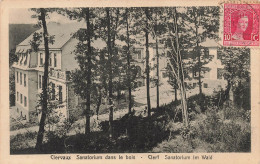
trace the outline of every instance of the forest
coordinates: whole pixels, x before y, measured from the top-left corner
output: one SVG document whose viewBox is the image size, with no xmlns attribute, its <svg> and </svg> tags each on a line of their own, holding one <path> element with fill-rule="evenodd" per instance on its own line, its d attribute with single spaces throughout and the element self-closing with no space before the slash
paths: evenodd
<svg viewBox="0 0 260 164">
<path fill-rule="evenodd" d="M 67 153 L 145 153 L 149 152 L 160 153 L 220 152 L 251 152 L 251 128 L 250 123 L 251 116 L 250 93 L 250 50 L 246 48 L 229 47 L 217 46 L 217 55 L 223 67 L 220 75 L 226 83 L 225 87 L 218 90 L 214 90 L 213 94 L 206 94 L 205 88 L 203 81 L 205 73 L 211 71 L 204 68 L 213 59 L 208 48 L 202 45 L 210 39 L 218 43 L 221 39 L 219 35 L 221 11 L 220 7 L 203 7 L 159 7 L 103 8 L 35 8 L 31 9 L 35 14 L 31 17 L 38 20 L 37 26 L 42 29 L 42 33 L 34 33 L 31 43 L 32 51 L 37 52 L 40 44 L 44 44 L 45 58 L 42 92 L 39 96 L 38 106 L 41 110 L 41 117 L 39 123 L 32 124 L 37 127 L 37 131 L 27 131 L 10 136 L 10 154 Z M 52 99 L 59 101 L 58 98 L 52 98 L 52 88 L 48 83 L 50 54 L 49 47 L 55 40 L 55 36 L 49 35 L 46 20 L 51 19 L 51 13 L 57 13 L 67 17 L 71 20 L 85 23 L 85 28 L 81 28 L 72 36 L 78 40 L 74 53 L 79 68 L 71 72 L 70 76 L 73 88 L 76 94 L 80 96 L 83 105 L 74 110 L 73 116 L 63 121 L 55 111 L 57 104 Z M 159 77 L 159 62 L 161 58 L 167 58 L 167 66 L 166 71 L 168 78 L 167 89 L 171 94 L 169 103 L 163 103 L 162 87 L 166 86 Z M 135 64 L 136 60 L 133 56 L 138 53 L 136 49 L 137 45 L 144 47 L 144 58 L 145 70 L 139 74 Z M 139 77 L 144 79 L 145 83 L 141 94 L 146 97 L 142 104 L 138 103 L 136 94 L 139 88 L 136 83 Z M 106 43 L 105 48 L 98 49 L 92 44 L 98 38 Z M 10 128 L 15 130 L 30 128 L 31 125 L 26 125 Z M 14 52 L 10 52 L 10 64 L 16 61 Z M 196 79 L 196 85 L 190 86 L 186 83 L 190 79 Z M 148 53 L 151 47 L 155 47 L 155 55 Z M 101 106 L 104 100 L 107 104 L 105 109 Z M 197 76 L 192 76 L 190 72 L 198 72 Z M 119 115 L 121 110 L 126 110 L 125 114 Z M 157 74 L 151 77 L 151 71 Z M 107 115 L 106 119 L 102 119 L 102 115 Z M 140 36 L 144 41 L 137 40 Z M 155 106 L 150 105 L 156 100 Z M 193 92 L 197 89 L 195 94 L 187 94 Z M 11 76 L 10 84 L 14 80 Z M 155 63 L 152 67 L 150 61 Z M 151 95 L 156 97 L 152 100 Z M 94 115 L 98 119 L 93 119 Z"/>
</svg>

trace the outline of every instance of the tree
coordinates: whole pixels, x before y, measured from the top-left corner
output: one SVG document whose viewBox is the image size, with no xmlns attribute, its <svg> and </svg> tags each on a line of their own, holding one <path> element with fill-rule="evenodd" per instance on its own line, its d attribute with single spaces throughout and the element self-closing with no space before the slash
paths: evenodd
<svg viewBox="0 0 260 164">
<path fill-rule="evenodd" d="M 180 45 L 179 38 L 179 32 L 180 34 L 178 23 L 179 14 L 176 9 L 177 8 L 166 8 L 166 19 L 167 21 L 165 22 L 167 29 L 166 41 L 167 53 L 169 61 L 168 64 L 169 68 L 169 72 L 174 79 L 176 80 L 176 84 L 178 85 L 178 89 L 180 90 L 181 102 L 182 107 L 182 111 L 183 125 L 187 127 L 189 122 L 188 119 L 187 102 L 186 98 L 186 94 L 184 82 L 184 71 L 183 62 Z"/>
<path fill-rule="evenodd" d="M 120 26 L 118 30 L 122 32 L 118 35 L 118 39 L 126 43 L 120 50 L 121 50 L 122 57 L 121 61 L 123 70 L 127 70 L 124 72 L 126 73 L 126 77 L 123 81 L 123 85 L 127 87 L 128 91 L 128 102 L 129 100 L 128 109 L 128 113 L 130 113 L 133 106 L 133 103 L 132 90 L 134 86 L 133 84 L 136 78 L 137 72 L 134 62 L 135 62 L 132 56 L 135 53 L 134 44 L 138 44 L 134 37 L 136 36 L 136 32 L 134 28 L 135 21 L 134 17 L 136 12 L 136 8 L 124 8 L 122 11 L 122 16 L 120 20 L 119 19 L 119 24 Z"/>
<path fill-rule="evenodd" d="M 224 77 L 225 80 L 227 80 L 227 85 L 224 97 L 226 101 L 227 100 L 231 100 L 233 104 L 234 104 L 241 108 L 247 109 L 251 109 L 250 104 L 250 71 L 250 49 L 246 48 L 237 48 L 223 47 L 218 50 L 218 54 L 224 67 L 224 69 L 218 71 L 218 76 L 220 77 Z M 232 98 L 230 94 L 230 93 L 232 92 L 234 96 Z"/>
<path fill-rule="evenodd" d="M 10 106 L 14 106 L 15 104 L 15 73 L 14 68 L 12 68 L 13 63 L 16 62 L 17 62 L 17 55 L 15 55 L 15 49 L 11 49 L 9 53 L 9 97 L 10 101 L 9 102 Z"/>
<path fill-rule="evenodd" d="M 86 135 L 90 133 L 90 91 L 91 85 L 92 79 L 91 81 L 92 68 L 92 64 L 91 57 L 92 53 L 91 40 L 91 33 L 92 33 L 90 25 L 90 15 L 89 8 L 85 8 L 87 9 L 83 9 L 84 14 L 85 12 L 85 17 L 87 29 L 86 37 L 87 43 L 87 54 L 86 52 L 87 60 L 87 75 L 86 73 L 87 79 L 87 83 L 86 94 L 87 92 L 86 99 L 86 120 L 85 133 Z"/>
<path fill-rule="evenodd" d="M 128 86 L 129 102 L 128 108 L 129 113 L 131 112 L 132 104 L 132 90 L 131 79 L 131 75 L 130 71 L 131 73 L 130 67 L 131 69 L 131 65 L 130 48 L 130 40 L 129 23 L 129 16 L 130 18 L 129 10 L 127 7 L 125 10 L 125 17 L 126 27 L 126 31 L 127 39 L 126 37 L 127 47 L 127 75 Z"/>
<path fill-rule="evenodd" d="M 146 7 L 145 9 L 144 7 L 145 17 L 145 30 L 144 28 L 145 35 L 145 41 L 146 57 L 146 70 L 145 68 L 146 76 L 146 82 L 147 98 L 147 105 L 148 117 L 152 116 L 151 115 L 151 111 L 150 94 L 150 68 L 149 63 L 150 65 L 149 57 L 150 59 L 149 54 L 149 26 L 148 22 L 150 15 L 149 10 L 150 9 Z"/>
<path fill-rule="evenodd" d="M 71 19 L 75 19 L 79 21 L 84 20 L 86 24 L 86 29 L 82 29 L 76 32 L 74 36 L 78 41 L 75 52 L 76 54 L 76 58 L 78 62 L 80 69 L 76 69 L 72 75 L 73 85 L 75 92 L 81 96 L 81 98 L 85 99 L 86 107 L 85 111 L 84 112 L 86 120 L 85 131 L 85 135 L 87 136 L 90 132 L 90 126 L 91 104 L 91 95 L 93 92 L 94 87 L 93 82 L 94 80 L 93 71 L 95 56 L 97 54 L 97 50 L 95 50 L 91 44 L 95 36 L 94 32 L 97 27 L 93 24 L 95 17 L 94 9 L 86 8 L 76 8 L 72 9 L 66 9 L 65 12 L 70 18 Z"/>
<path fill-rule="evenodd" d="M 162 40 L 162 33 L 163 35 L 166 31 L 166 28 L 163 23 L 165 23 L 161 20 L 163 20 L 164 16 L 163 14 L 165 13 L 164 8 L 150 8 L 151 12 L 152 13 L 150 17 L 148 17 L 149 19 L 149 31 L 151 31 L 151 35 L 155 41 L 156 59 L 156 79 L 155 77 L 156 83 L 156 88 L 157 104 L 157 108 L 159 108 L 159 92 L 160 80 L 159 71 L 160 73 L 159 66 L 159 61 L 160 57 L 159 50 L 159 39 Z"/>
<path fill-rule="evenodd" d="M 116 40 L 118 39 L 119 28 L 120 24 L 121 24 L 119 19 L 120 17 L 120 9 L 118 8 L 110 8 L 108 7 L 103 9 L 103 8 L 99 10 L 100 15 L 99 19 L 101 23 L 100 25 L 99 32 L 99 37 L 103 39 L 102 40 L 106 42 L 106 47 L 103 49 L 106 66 L 106 75 L 102 76 L 107 78 L 106 79 L 108 84 L 106 84 L 106 88 L 108 92 L 108 96 L 109 116 L 109 129 L 110 137 L 112 137 L 113 129 L 112 130 L 113 124 L 113 113 L 114 109 L 113 96 L 114 91 L 117 91 L 118 97 L 119 100 L 120 92 L 124 88 L 121 81 L 124 71 L 123 72 L 122 54 L 120 54 L 120 46 L 116 44 Z"/>
<path fill-rule="evenodd" d="M 48 12 L 51 12 L 55 9 L 49 9 L 42 8 L 38 9 L 31 9 L 36 12 L 40 25 L 42 25 L 43 31 L 42 35 L 43 35 L 44 42 L 45 58 L 44 71 L 42 93 L 42 98 L 41 102 L 42 106 L 41 118 L 40 120 L 39 129 L 37 137 L 36 145 L 36 149 L 40 151 L 42 150 L 42 146 L 44 131 L 45 122 L 47 113 L 48 103 L 48 95 L 47 91 L 48 83 L 48 76 L 49 58 L 49 41 L 53 42 L 48 38 L 52 38 L 48 35 L 48 32 L 46 22 L 46 18 L 48 14 Z M 38 44 L 32 44 L 34 50 L 35 50 L 39 49 L 37 47 Z M 36 42 L 31 42 L 34 43 Z"/>
<path fill-rule="evenodd" d="M 179 13 L 181 17 L 179 20 L 179 30 L 183 32 L 180 35 L 181 50 L 187 53 L 191 53 L 194 54 L 189 58 L 192 59 L 189 66 L 193 72 L 198 72 L 198 77 L 192 77 L 198 79 L 199 89 L 199 94 L 202 95 L 202 67 L 206 64 L 211 60 L 209 57 L 207 47 L 202 47 L 201 43 L 209 39 L 213 39 L 218 40 L 219 18 L 219 7 L 188 7 L 186 8 L 181 8 Z M 203 70 L 204 71 L 210 71 L 208 70 Z M 188 52 L 186 50 L 190 51 L 192 52 Z"/>
</svg>

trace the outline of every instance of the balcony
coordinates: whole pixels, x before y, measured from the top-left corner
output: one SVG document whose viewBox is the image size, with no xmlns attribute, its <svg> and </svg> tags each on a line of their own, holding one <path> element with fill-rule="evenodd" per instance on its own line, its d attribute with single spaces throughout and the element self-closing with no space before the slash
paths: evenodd
<svg viewBox="0 0 260 164">
<path fill-rule="evenodd" d="M 49 76 L 54 78 L 59 79 L 66 81 L 70 81 L 71 79 L 71 72 L 69 71 L 65 71 L 65 72 L 58 70 L 50 69 L 49 72 Z"/>
</svg>

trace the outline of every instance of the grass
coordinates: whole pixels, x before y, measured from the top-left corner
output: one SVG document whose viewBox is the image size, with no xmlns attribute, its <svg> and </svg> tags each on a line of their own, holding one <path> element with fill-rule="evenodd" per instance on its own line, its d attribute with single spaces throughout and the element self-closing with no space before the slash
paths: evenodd
<svg viewBox="0 0 260 164">
<path fill-rule="evenodd" d="M 217 152 L 251 152 L 250 111 L 234 107 L 229 105 L 217 106 L 212 101 L 211 97 L 203 97 L 208 101 L 198 104 L 198 100 L 195 96 L 188 99 L 190 124 L 188 128 L 183 128 L 181 110 L 175 110 L 180 108 L 179 102 L 175 103 L 171 103 L 162 106 L 158 109 L 152 109 L 152 116 L 149 118 L 139 115 L 134 112 L 127 114 L 121 118 L 113 121 L 113 137 L 109 138 L 109 124 L 107 120 L 100 123 L 99 130 L 91 132 L 87 137 L 79 131 L 72 135 L 66 136 L 58 136 L 54 131 L 45 135 L 46 141 L 44 144 L 44 153 L 145 153 L 149 152 L 166 153 Z M 16 153 L 32 152 L 36 141 L 34 132 L 27 134 L 19 134 L 11 138 L 11 152 Z M 198 108 L 204 108 L 202 111 Z"/>
<path fill-rule="evenodd" d="M 15 120 L 16 119 L 11 118 L 10 125 L 10 131 L 18 130 L 24 128 L 29 128 L 34 126 L 38 126 L 38 123 L 33 122 L 35 123 L 25 122 L 23 120 L 23 122 Z"/>
</svg>

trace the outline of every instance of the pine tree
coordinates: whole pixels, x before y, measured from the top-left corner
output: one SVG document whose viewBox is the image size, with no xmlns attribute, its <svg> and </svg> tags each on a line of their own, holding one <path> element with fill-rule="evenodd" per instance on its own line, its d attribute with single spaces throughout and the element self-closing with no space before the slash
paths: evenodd
<svg viewBox="0 0 260 164">
<path fill-rule="evenodd" d="M 46 18 L 48 14 L 48 12 L 52 12 L 53 10 L 54 9 L 49 9 L 41 8 L 39 9 L 31 9 L 37 14 L 32 16 L 34 17 L 38 17 L 39 23 L 42 27 L 43 31 L 42 36 L 43 34 L 44 43 L 45 57 L 44 72 L 42 88 L 42 98 L 41 102 L 42 108 L 41 117 L 39 125 L 39 129 L 37 137 L 36 145 L 36 149 L 39 151 L 42 151 L 43 136 L 44 134 L 45 129 L 44 129 L 47 112 L 48 102 L 48 95 L 47 91 L 48 87 L 48 78 L 49 58 L 49 38 L 48 31 L 46 23 Z M 31 46 L 34 48 L 32 49 L 36 50 L 38 49 L 37 44 L 35 44 Z M 36 42 L 31 42 L 34 43 Z"/>
<path fill-rule="evenodd" d="M 188 117 L 186 91 L 184 83 L 184 69 L 183 62 L 180 45 L 179 34 L 180 33 L 178 24 L 179 14 L 176 9 L 177 8 L 166 8 L 166 19 L 165 17 L 166 22 L 165 23 L 167 28 L 165 37 L 166 41 L 166 48 L 168 49 L 167 54 L 169 62 L 168 63 L 169 68 L 169 72 L 172 78 L 176 79 L 176 83 L 180 92 L 181 99 L 182 111 L 183 124 L 187 127 L 189 124 Z"/>
<path fill-rule="evenodd" d="M 211 59 L 208 53 L 207 47 L 203 47 L 201 43 L 206 41 L 206 39 L 213 39 L 218 40 L 219 18 L 219 7 L 187 7 L 185 8 L 181 8 L 179 13 L 181 17 L 179 21 L 180 26 L 179 27 L 180 31 L 184 31 L 180 36 L 180 42 L 182 46 L 181 50 L 187 54 L 191 54 L 190 56 L 185 58 L 190 58 L 190 63 L 186 65 L 186 68 L 191 68 L 190 72 L 191 71 L 199 75 L 192 78 L 198 79 L 199 89 L 199 95 L 202 95 L 202 84 L 203 72 L 210 71 L 206 69 L 202 70 L 203 65 L 207 64 Z"/>
<path fill-rule="evenodd" d="M 91 94 L 93 94 L 94 86 L 93 82 L 94 80 L 93 70 L 95 58 L 97 51 L 92 45 L 92 41 L 94 40 L 95 36 L 94 31 L 96 28 L 93 22 L 96 16 L 95 13 L 95 9 L 91 8 L 75 8 L 71 9 L 67 9 L 62 12 L 69 16 L 70 19 L 75 19 L 79 21 L 84 20 L 86 25 L 86 29 L 81 29 L 74 34 L 74 36 L 78 41 L 75 52 L 76 58 L 79 65 L 79 69 L 77 69 L 73 72 L 72 77 L 73 85 L 75 93 L 80 95 L 82 99 L 84 99 L 86 104 L 86 108 L 84 112 L 86 120 L 85 130 L 85 134 L 87 137 L 90 132 L 90 122 L 91 108 L 90 110 L 91 104 Z"/>
<path fill-rule="evenodd" d="M 157 108 L 159 108 L 159 104 L 160 96 L 159 98 L 160 92 L 159 94 L 160 79 L 159 72 L 160 74 L 159 66 L 160 66 L 159 62 L 161 55 L 160 53 L 159 55 L 159 40 L 163 40 L 162 37 L 162 35 L 166 32 L 166 28 L 163 21 L 161 21 L 165 18 L 163 14 L 165 13 L 164 8 L 160 8 L 150 8 L 152 14 L 151 15 L 149 18 L 149 31 L 151 31 L 151 35 L 155 41 L 155 48 L 156 56 L 155 54 L 156 63 L 155 68 L 156 66 L 156 79 L 155 77 L 156 89 L 157 103 Z"/>
<path fill-rule="evenodd" d="M 150 64 L 149 58 L 150 60 L 149 49 L 149 22 L 148 22 L 150 15 L 149 10 L 150 9 L 146 7 L 145 9 L 144 7 L 145 17 L 145 30 L 144 28 L 145 36 L 145 42 L 146 58 L 146 70 L 145 68 L 146 76 L 146 82 L 147 98 L 147 103 L 148 117 L 152 116 L 151 115 L 151 111 L 150 94 L 150 68 L 149 64 Z"/>
<path fill-rule="evenodd" d="M 238 107 L 250 110 L 250 77 L 250 50 L 246 48 L 240 48 L 222 47 L 224 48 L 219 48 L 218 53 L 219 57 L 221 61 L 224 66 L 224 68 L 219 70 L 218 72 L 218 76 L 224 78 L 227 82 L 226 90 L 225 91 L 225 95 L 223 96 L 223 100 L 230 100 L 233 105 L 237 105 Z M 231 91 L 233 96 L 232 98 L 231 96 Z"/>
<path fill-rule="evenodd" d="M 131 73 L 130 67 L 131 69 L 131 64 L 130 47 L 130 40 L 129 23 L 129 16 L 130 18 L 129 10 L 127 7 L 125 10 L 125 17 L 126 27 L 126 31 L 127 39 L 126 37 L 127 47 L 127 79 L 128 85 L 127 83 L 128 87 L 129 101 L 128 109 L 129 113 L 131 112 L 132 104 L 132 91 L 131 76 L 130 71 Z"/>
</svg>

